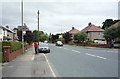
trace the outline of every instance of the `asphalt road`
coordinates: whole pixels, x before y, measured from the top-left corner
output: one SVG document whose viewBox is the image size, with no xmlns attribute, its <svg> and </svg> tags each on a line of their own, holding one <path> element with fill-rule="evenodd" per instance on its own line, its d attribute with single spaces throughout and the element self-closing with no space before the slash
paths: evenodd
<svg viewBox="0 0 120 79">
<path fill-rule="evenodd" d="M 73 46 L 65 45 L 63 47 L 55 46 L 54 44 L 50 44 L 51 53 L 46 55 L 46 56 L 49 61 L 54 72 L 57 77 L 118 77 L 118 51 L 117 49 L 101 48 L 84 47 Z"/>
</svg>

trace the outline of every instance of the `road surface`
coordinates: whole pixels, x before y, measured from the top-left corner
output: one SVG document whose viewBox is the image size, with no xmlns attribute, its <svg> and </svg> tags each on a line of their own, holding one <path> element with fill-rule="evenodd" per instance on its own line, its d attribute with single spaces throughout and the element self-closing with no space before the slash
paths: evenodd
<svg viewBox="0 0 120 79">
<path fill-rule="evenodd" d="M 73 46 L 65 45 L 62 47 L 56 46 L 53 44 L 50 45 L 51 51 L 51 53 L 46 55 L 48 56 L 47 57 L 57 77 L 118 77 L 118 50 L 116 49 L 100 48 L 84 47 Z"/>
<path fill-rule="evenodd" d="M 26 54 L 22 55 L 18 57 L 14 60 L 6 64 L 5 62 L 3 65 L 2 72 L 2 76 L 5 77 L 118 77 L 118 51 L 117 49 L 101 48 L 84 47 L 72 46 L 68 45 L 60 46 L 55 46 L 55 44 L 50 44 L 50 46 L 51 52 L 48 54 L 39 54 L 35 55 L 34 53 L 34 49 L 32 48 L 28 49 Z"/>
</svg>

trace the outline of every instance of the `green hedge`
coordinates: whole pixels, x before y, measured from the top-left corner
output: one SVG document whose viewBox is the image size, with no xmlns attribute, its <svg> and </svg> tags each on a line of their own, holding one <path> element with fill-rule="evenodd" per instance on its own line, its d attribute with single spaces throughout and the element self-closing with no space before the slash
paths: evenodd
<svg viewBox="0 0 120 79">
<path fill-rule="evenodd" d="M 0 41 L 0 52 L 2 52 L 2 41 Z"/>
<path fill-rule="evenodd" d="M 2 44 L 2 46 L 11 46 L 10 51 L 12 52 L 18 50 L 22 48 L 22 43 L 21 42 L 11 41 L 3 41 Z"/>
<path fill-rule="evenodd" d="M 116 42 L 113 43 L 115 44 L 120 44 L 120 41 L 116 41 Z"/>
<path fill-rule="evenodd" d="M 1 52 L 0 52 L 0 63 L 1 63 L 3 59 L 2 55 L 3 57 L 3 53 Z"/>
<path fill-rule="evenodd" d="M 97 42 L 91 41 L 86 41 L 86 44 L 99 44 Z"/>
</svg>

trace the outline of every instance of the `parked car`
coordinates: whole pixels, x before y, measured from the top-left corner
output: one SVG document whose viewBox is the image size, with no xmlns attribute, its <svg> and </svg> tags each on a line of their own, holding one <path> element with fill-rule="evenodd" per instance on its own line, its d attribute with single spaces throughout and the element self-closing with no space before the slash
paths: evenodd
<svg viewBox="0 0 120 79">
<path fill-rule="evenodd" d="M 38 52 L 41 53 L 50 53 L 50 48 L 48 44 L 46 43 L 40 43 L 38 48 Z"/>
<path fill-rule="evenodd" d="M 63 46 L 63 43 L 61 41 L 57 41 L 56 44 L 56 46 Z"/>
</svg>

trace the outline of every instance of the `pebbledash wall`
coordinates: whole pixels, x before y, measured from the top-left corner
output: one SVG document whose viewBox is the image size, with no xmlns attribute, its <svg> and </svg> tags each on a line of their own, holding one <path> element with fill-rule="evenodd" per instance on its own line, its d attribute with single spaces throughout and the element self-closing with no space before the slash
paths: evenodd
<svg viewBox="0 0 120 79">
<path fill-rule="evenodd" d="M 9 46 L 3 46 L 3 60 L 4 58 L 3 62 L 8 62 L 14 59 L 18 56 L 22 54 L 22 49 L 17 50 L 12 52 L 10 52 L 10 48 L 12 47 Z M 27 44 L 24 48 L 24 51 L 31 47 L 32 45 Z"/>
</svg>

